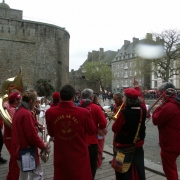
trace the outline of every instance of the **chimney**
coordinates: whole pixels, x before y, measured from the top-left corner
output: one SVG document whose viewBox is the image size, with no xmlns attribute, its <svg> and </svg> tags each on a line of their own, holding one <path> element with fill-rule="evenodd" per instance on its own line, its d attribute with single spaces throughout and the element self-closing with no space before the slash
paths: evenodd
<svg viewBox="0 0 180 180">
<path fill-rule="evenodd" d="M 147 41 L 148 40 L 152 40 L 152 34 L 151 33 L 147 33 L 146 36 Z"/>
<path fill-rule="evenodd" d="M 92 59 L 92 53 L 90 52 L 88 52 L 88 58 L 87 56 L 88 60 Z"/>
<path fill-rule="evenodd" d="M 99 51 L 99 59 L 102 59 L 104 54 L 104 48 L 100 48 Z"/>
<path fill-rule="evenodd" d="M 137 38 L 133 37 L 133 43 L 137 43 L 139 40 L 139 38 Z"/>
<path fill-rule="evenodd" d="M 130 41 L 126 40 L 124 40 L 124 49 L 128 48 L 127 47 L 130 43 Z"/>
</svg>

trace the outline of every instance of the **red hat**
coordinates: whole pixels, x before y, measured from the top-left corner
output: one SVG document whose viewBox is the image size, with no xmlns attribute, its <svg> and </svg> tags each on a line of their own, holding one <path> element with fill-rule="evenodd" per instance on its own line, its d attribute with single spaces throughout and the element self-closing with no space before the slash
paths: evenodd
<svg viewBox="0 0 180 180">
<path fill-rule="evenodd" d="M 58 92 L 54 92 L 52 96 L 54 100 L 55 99 L 59 99 L 60 97 L 60 93 Z"/>
<path fill-rule="evenodd" d="M 139 97 L 137 96 L 140 96 L 140 93 L 135 89 L 131 88 L 127 88 L 127 90 L 126 88 L 124 92 L 126 97 L 135 99 Z"/>
<path fill-rule="evenodd" d="M 15 92 L 11 93 L 8 97 L 8 100 L 11 101 L 15 100 L 16 99 L 21 99 L 21 95 L 17 92 Z"/>
</svg>

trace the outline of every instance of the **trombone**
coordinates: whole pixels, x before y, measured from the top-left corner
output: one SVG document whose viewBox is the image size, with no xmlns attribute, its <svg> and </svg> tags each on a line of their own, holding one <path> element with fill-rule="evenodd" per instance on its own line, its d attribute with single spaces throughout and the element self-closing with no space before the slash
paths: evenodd
<svg viewBox="0 0 180 180">
<path fill-rule="evenodd" d="M 150 112 L 159 101 L 162 100 L 165 95 L 169 97 L 164 101 L 161 103 L 161 107 L 167 100 L 168 99 L 174 95 L 178 93 L 177 92 L 176 90 L 172 88 L 167 88 L 169 89 L 165 89 L 167 90 L 163 92 L 159 98 L 155 101 L 153 105 L 149 106 L 151 107 L 147 110 L 147 115 L 151 113 Z M 150 119 L 150 118 L 146 121 L 148 122 Z"/>
</svg>

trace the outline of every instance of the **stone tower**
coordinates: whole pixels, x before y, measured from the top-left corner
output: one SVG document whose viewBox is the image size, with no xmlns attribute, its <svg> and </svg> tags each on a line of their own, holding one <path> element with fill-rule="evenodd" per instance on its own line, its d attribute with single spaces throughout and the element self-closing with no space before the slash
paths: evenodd
<svg viewBox="0 0 180 180">
<path fill-rule="evenodd" d="M 19 71 L 20 67 L 22 67 L 23 77 L 23 82 L 24 88 L 35 88 L 36 81 L 39 79 L 47 79 L 51 80 L 51 83 L 57 91 L 63 85 L 69 81 L 69 42 L 70 36 L 68 32 L 63 28 L 50 24 L 26 20 L 22 20 L 22 11 L 18 10 L 12 9 L 3 1 L 0 5 L 0 87 L 4 80 L 15 76 Z"/>
</svg>

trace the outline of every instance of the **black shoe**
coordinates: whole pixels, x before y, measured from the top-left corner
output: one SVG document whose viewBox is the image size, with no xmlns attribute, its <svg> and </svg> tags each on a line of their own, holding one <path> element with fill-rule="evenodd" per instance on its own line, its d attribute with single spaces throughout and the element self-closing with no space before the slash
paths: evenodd
<svg viewBox="0 0 180 180">
<path fill-rule="evenodd" d="M 108 162 L 110 163 L 108 164 L 112 164 L 112 160 Z"/>
<path fill-rule="evenodd" d="M 0 163 L 3 164 L 7 162 L 7 160 L 1 157 L 0 158 Z"/>
</svg>

